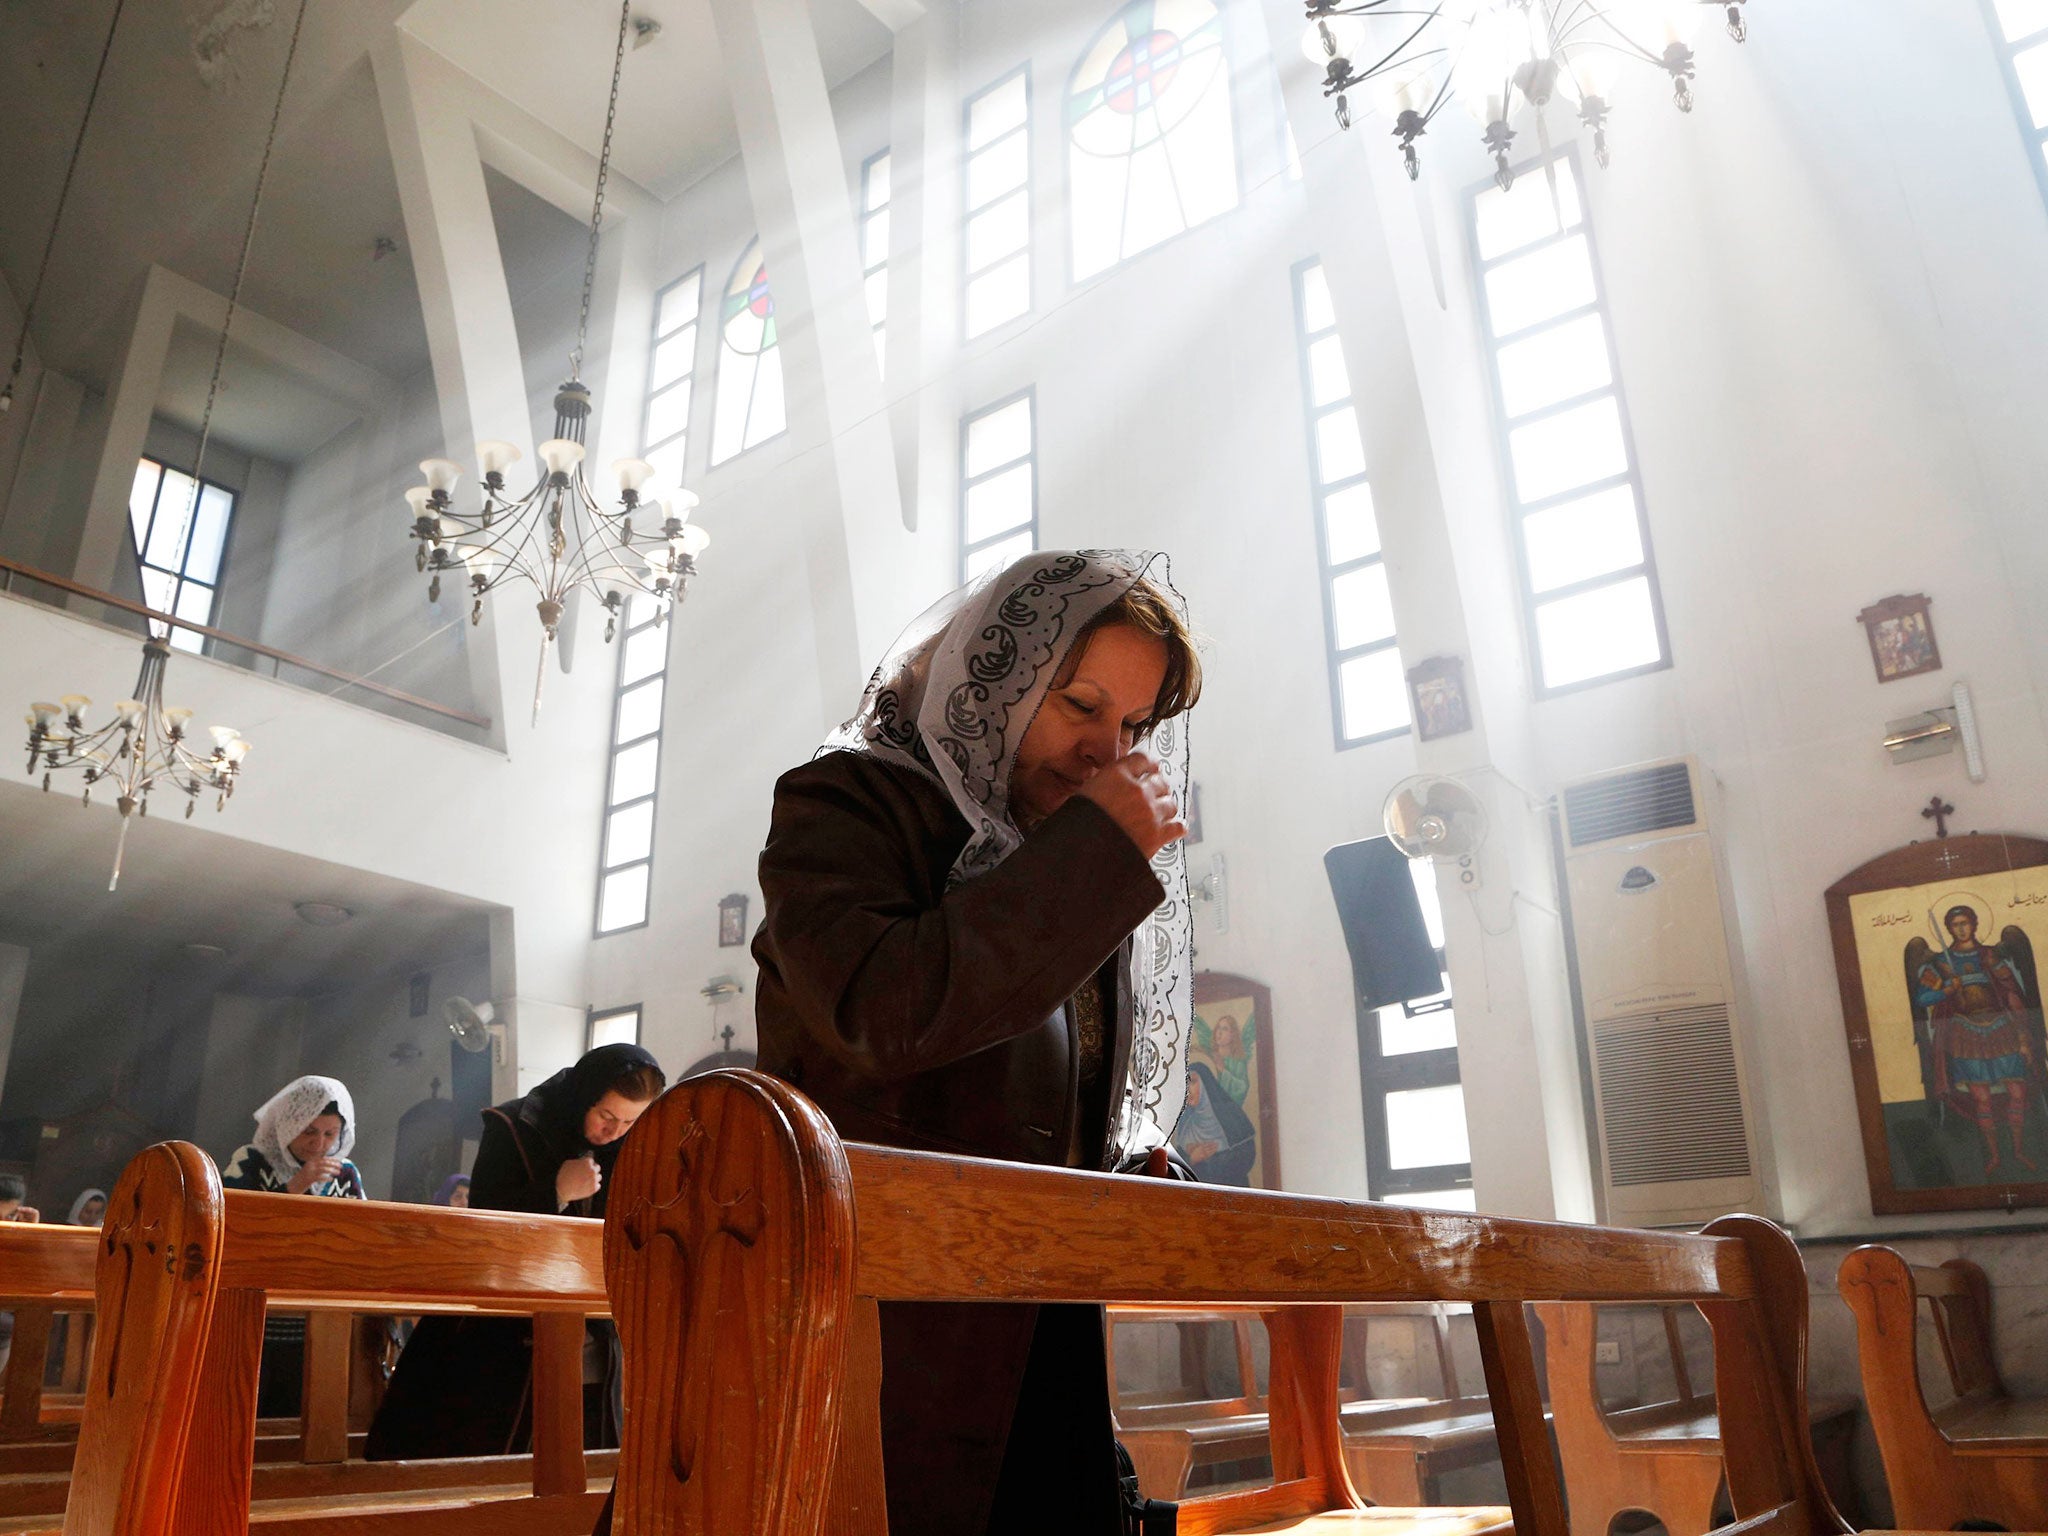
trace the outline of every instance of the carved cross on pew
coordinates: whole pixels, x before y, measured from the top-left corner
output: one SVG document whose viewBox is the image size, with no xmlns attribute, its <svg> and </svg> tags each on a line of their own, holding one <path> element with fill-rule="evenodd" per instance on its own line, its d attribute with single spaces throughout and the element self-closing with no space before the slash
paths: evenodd
<svg viewBox="0 0 2048 1536">
<path fill-rule="evenodd" d="M 1937 839 L 1944 839 L 1948 836 L 1946 818 L 1955 812 L 1955 805 L 1944 802 L 1940 794 L 1935 794 L 1927 806 L 1920 813 L 1924 819 L 1932 819 L 1935 823 Z"/>
<path fill-rule="evenodd" d="M 99 1350 L 104 1351 L 106 1392 L 110 1398 L 117 1387 L 127 1319 L 127 1297 L 136 1280 L 139 1258 L 142 1265 L 155 1262 L 160 1249 L 170 1249 L 161 1220 L 153 1216 L 144 1221 L 142 1183 L 136 1180 L 130 1191 L 130 1210 L 111 1215 L 103 1231 L 102 1244 L 108 1257 L 118 1255 L 122 1261 L 120 1276 L 106 1306 L 101 1309 Z M 176 1273 L 176 1254 L 166 1254 L 166 1270 Z"/>
<path fill-rule="evenodd" d="M 692 1177 L 697 1159 L 715 1155 L 702 1125 L 693 1121 L 684 1131 L 676 1151 L 682 1192 L 667 1204 L 641 1203 L 628 1216 L 624 1231 L 629 1244 L 637 1250 L 664 1238 L 685 1270 L 681 1290 L 686 1298 L 682 1360 L 703 1360 L 713 1348 L 721 1278 L 711 1250 L 720 1235 L 734 1239 L 742 1248 L 752 1248 L 766 1227 L 769 1213 L 757 1190 L 751 1187 L 729 1197 L 711 1194 L 707 1181 Z M 698 1461 L 698 1436 L 709 1427 L 711 1405 L 708 1400 L 712 1371 L 678 1372 L 670 1469 L 677 1482 L 688 1482 Z M 694 1401 L 684 1400 L 695 1381 Z"/>
</svg>

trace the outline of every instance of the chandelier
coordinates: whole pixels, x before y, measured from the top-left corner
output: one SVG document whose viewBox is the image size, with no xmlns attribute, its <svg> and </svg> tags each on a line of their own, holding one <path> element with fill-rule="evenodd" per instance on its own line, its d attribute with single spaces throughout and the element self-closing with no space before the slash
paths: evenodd
<svg viewBox="0 0 2048 1536">
<path fill-rule="evenodd" d="M 231 727 L 211 726 L 212 752 L 194 751 L 187 736 L 192 709 L 164 705 L 163 680 L 170 645 L 154 633 L 146 641 L 134 696 L 116 704 L 113 719 L 89 730 L 83 717 L 93 700 L 82 695 L 66 695 L 59 704 L 35 702 L 28 713 L 28 772 L 43 767 L 42 788 L 49 791 L 54 772 L 83 769 L 83 804 L 89 804 L 95 786 L 110 782 L 121 823 L 108 891 L 117 889 L 130 817 L 147 815 L 150 791 L 161 783 L 186 795 L 185 817 L 190 818 L 203 791 L 217 790 L 216 810 L 222 809 L 231 794 L 250 743 Z"/>
<path fill-rule="evenodd" d="M 1609 162 L 1606 125 L 1619 75 L 1631 63 L 1661 70 L 1671 79 L 1676 106 L 1687 113 L 1693 107 L 1694 38 L 1703 6 L 1721 10 L 1729 35 L 1738 43 L 1746 40 L 1745 0 L 1436 0 L 1308 0 L 1304 53 L 1324 71 L 1323 94 L 1333 98 L 1340 128 L 1351 126 L 1350 91 L 1370 81 L 1394 126 L 1408 176 L 1417 179 L 1420 167 L 1415 143 L 1455 94 L 1482 126 L 1482 140 L 1494 156 L 1497 182 L 1504 191 L 1514 183 L 1508 155 L 1516 133 L 1510 123 L 1524 104 L 1534 109 L 1540 135 L 1547 106 L 1562 93 L 1592 134 L 1595 159 L 1604 168 Z"/>
<path fill-rule="evenodd" d="M 682 489 L 652 490 L 653 466 L 633 457 L 611 465 L 620 492 L 616 509 L 599 504 L 585 474 L 586 430 L 592 406 L 590 389 L 580 381 L 626 41 L 631 25 L 631 0 L 625 0 L 621 20 L 589 233 L 576 342 L 569 359 L 569 378 L 556 393 L 554 435 L 536 449 L 543 465 L 533 486 L 515 499 L 507 494 L 505 471 L 523 456 L 513 444 L 493 440 L 477 444 L 483 504 L 474 511 L 457 511 L 453 497 L 462 467 L 441 457 L 420 464 L 426 483 L 406 491 L 418 571 L 431 572 L 428 601 L 439 602 L 444 573 L 466 573 L 473 625 L 481 620 L 484 595 L 513 581 L 526 581 L 536 591 L 543 638 L 533 709 L 537 720 L 547 661 L 571 593 L 585 590 L 607 609 L 606 642 L 615 638 L 621 609 L 629 596 L 653 603 L 657 623 L 682 599 L 710 535 L 686 519 L 698 498 Z"/>
</svg>

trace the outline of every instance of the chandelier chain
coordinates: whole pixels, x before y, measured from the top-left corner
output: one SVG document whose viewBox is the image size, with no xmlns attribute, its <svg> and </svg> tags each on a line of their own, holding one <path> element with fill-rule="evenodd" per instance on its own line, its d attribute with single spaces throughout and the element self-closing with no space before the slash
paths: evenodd
<svg viewBox="0 0 2048 1536">
<path fill-rule="evenodd" d="M 308 0 L 300 0 L 268 129 L 225 314 L 217 342 L 199 433 L 186 509 L 176 548 L 183 550 L 190 535 L 200 493 L 202 468 L 210 442 L 211 426 L 232 325 L 237 314 L 291 74 L 302 32 Z"/>
<path fill-rule="evenodd" d="M 10 399 L 14 381 L 21 372 L 32 319 L 37 307 L 58 231 L 110 56 L 113 43 L 126 0 L 116 1 L 70 157 L 65 171 L 45 245 L 23 315 L 5 389 Z"/>
<path fill-rule="evenodd" d="M 627 38 L 630 28 L 632 0 L 622 0 L 620 25 L 598 169 L 581 295 L 576 345 L 570 358 L 570 378 L 579 381 L 586 342 L 606 190 Z"/>
</svg>

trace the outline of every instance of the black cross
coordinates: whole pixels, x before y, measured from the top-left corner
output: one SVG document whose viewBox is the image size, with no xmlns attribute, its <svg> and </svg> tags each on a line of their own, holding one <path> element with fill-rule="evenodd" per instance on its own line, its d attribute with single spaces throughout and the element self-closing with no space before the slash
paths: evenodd
<svg viewBox="0 0 2048 1536">
<path fill-rule="evenodd" d="M 1948 835 L 1945 818 L 1954 813 L 1956 808 L 1951 804 L 1944 802 L 1938 793 L 1931 798 L 1927 807 L 1922 809 L 1921 814 L 1925 818 L 1935 821 L 1937 838 L 1945 839 Z"/>
</svg>

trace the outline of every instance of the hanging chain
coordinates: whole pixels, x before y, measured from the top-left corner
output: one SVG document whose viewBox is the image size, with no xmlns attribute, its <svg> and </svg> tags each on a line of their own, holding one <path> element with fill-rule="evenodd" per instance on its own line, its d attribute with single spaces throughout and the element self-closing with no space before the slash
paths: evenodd
<svg viewBox="0 0 2048 1536">
<path fill-rule="evenodd" d="M 630 29 L 632 0 L 623 0 L 614 67 L 600 156 L 581 297 L 576 345 L 570 356 L 570 379 L 579 381 L 587 336 L 602 218 L 627 36 Z"/>
<path fill-rule="evenodd" d="M 261 161 L 224 320 L 221 327 L 201 421 L 187 506 L 176 547 L 182 571 L 202 485 L 201 472 L 210 441 L 211 421 L 220 385 L 231 327 L 238 308 L 289 81 L 309 0 L 301 0 L 291 35 Z"/>
<path fill-rule="evenodd" d="M 107 65 L 125 1 L 117 0 L 113 12 L 69 162 L 65 172 L 44 250 L 22 319 L 10 369 L 4 388 L 0 390 L 0 411 L 11 407 L 14 386 L 22 369 L 31 321 L 35 312 L 65 206 Z"/>
</svg>

